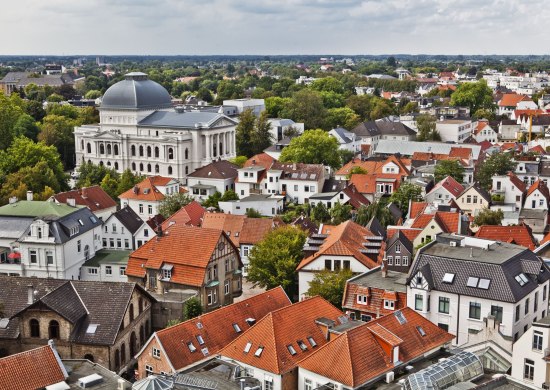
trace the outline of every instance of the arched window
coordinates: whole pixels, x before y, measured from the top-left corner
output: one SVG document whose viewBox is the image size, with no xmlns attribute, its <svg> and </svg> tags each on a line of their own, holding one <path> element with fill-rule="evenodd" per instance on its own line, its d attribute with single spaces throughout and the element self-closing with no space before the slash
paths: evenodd
<svg viewBox="0 0 550 390">
<path fill-rule="evenodd" d="M 136 169 L 136 163 L 132 162 L 132 163 L 131 167 L 132 165 L 132 170 L 135 171 Z"/>
<path fill-rule="evenodd" d="M 39 321 L 36 319 L 32 319 L 29 321 L 30 331 L 30 336 L 32 337 L 39 338 L 40 336 L 40 328 Z"/>
<path fill-rule="evenodd" d="M 187 175 L 189 173 L 189 169 L 187 165 L 185 168 L 185 174 Z"/>
<path fill-rule="evenodd" d="M 136 149 L 135 145 L 132 145 L 131 148 L 131 156 L 135 156 L 136 154 Z"/>
<path fill-rule="evenodd" d="M 168 159 L 174 159 L 174 153 L 173 148 L 169 148 L 168 151 Z"/>
<path fill-rule="evenodd" d="M 111 144 L 107 144 L 107 154 L 112 154 L 112 146 Z"/>
<path fill-rule="evenodd" d="M 99 164 L 101 166 L 105 165 L 104 164 L 103 161 L 100 161 Z"/>
<path fill-rule="evenodd" d="M 119 147 L 116 143 L 114 146 L 114 155 L 119 155 Z"/>
<path fill-rule="evenodd" d="M 129 315 L 130 321 L 131 323 L 134 319 L 134 306 L 132 302 L 129 306 Z"/>
<path fill-rule="evenodd" d="M 121 364 L 125 364 L 126 362 L 126 348 L 124 343 L 122 343 L 121 346 Z"/>
<path fill-rule="evenodd" d="M 158 164 L 156 164 L 155 167 L 155 173 L 158 174 L 160 173 L 160 168 Z"/>
<path fill-rule="evenodd" d="M 100 146 L 100 154 L 105 154 L 105 148 L 104 144 L 101 143 Z"/>
<path fill-rule="evenodd" d="M 119 166 L 118 162 L 115 162 L 114 165 L 114 169 L 118 171 L 119 167 Z"/>
<path fill-rule="evenodd" d="M 109 160 L 106 165 L 110 167 L 111 166 L 111 162 Z"/>
<path fill-rule="evenodd" d="M 51 320 L 48 328 L 49 339 L 59 339 L 60 336 L 59 331 L 59 323 L 55 320 Z"/>
<path fill-rule="evenodd" d="M 88 164 L 92 164 L 91 160 L 88 160 Z"/>
<path fill-rule="evenodd" d="M 143 298 L 140 297 L 138 303 L 139 314 L 141 314 L 143 311 Z"/>
<path fill-rule="evenodd" d="M 141 158 L 144 154 L 144 150 L 143 146 L 140 145 L 139 148 L 139 156 L 141 156 Z"/>
<path fill-rule="evenodd" d="M 189 157 L 189 152 L 187 148 L 185 150 L 185 159 L 187 160 Z"/>
<path fill-rule="evenodd" d="M 85 354 L 84 357 L 84 359 L 86 359 L 90 361 L 90 362 L 94 362 L 94 356 L 91 354 Z"/>
<path fill-rule="evenodd" d="M 81 150 L 84 150 L 84 140 L 81 140 Z"/>
<path fill-rule="evenodd" d="M 140 171 L 143 171 L 144 170 L 143 166 L 144 168 L 143 163 L 140 163 L 139 168 L 140 166 Z"/>
<path fill-rule="evenodd" d="M 151 169 L 151 164 L 147 164 L 147 172 L 149 172 L 150 174 L 152 167 Z"/>
<path fill-rule="evenodd" d="M 87 143 L 87 153 L 91 153 L 91 144 L 89 143 Z"/>
<path fill-rule="evenodd" d="M 117 348 L 117 350 L 115 350 L 115 357 L 114 359 L 115 371 L 119 371 L 120 367 L 120 352 Z"/>
<path fill-rule="evenodd" d="M 147 157 L 151 157 L 152 155 L 152 150 L 150 146 L 147 146 Z"/>
<path fill-rule="evenodd" d="M 89 258 L 90 253 L 88 252 L 90 252 L 89 247 L 89 245 L 85 245 L 84 250 L 84 255 L 86 260 L 90 259 Z"/>
<path fill-rule="evenodd" d="M 168 166 L 168 174 L 171 175 L 173 171 L 172 167 L 170 166 Z"/>
<path fill-rule="evenodd" d="M 159 147 L 155 147 L 154 152 L 154 156 L 155 158 L 159 158 L 160 152 Z"/>
</svg>

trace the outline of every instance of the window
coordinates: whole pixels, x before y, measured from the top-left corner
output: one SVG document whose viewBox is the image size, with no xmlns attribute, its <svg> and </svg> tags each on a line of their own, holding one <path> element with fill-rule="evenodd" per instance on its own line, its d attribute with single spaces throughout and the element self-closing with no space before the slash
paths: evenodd
<svg viewBox="0 0 550 390">
<path fill-rule="evenodd" d="M 534 310 L 535 314 L 538 309 L 538 300 L 539 296 L 538 292 L 536 292 L 534 298 Z"/>
<path fill-rule="evenodd" d="M 452 284 L 454 280 L 455 276 L 455 274 L 451 273 L 445 273 L 445 274 L 442 280 L 443 283 Z"/>
<path fill-rule="evenodd" d="M 145 367 L 145 371 L 146 377 L 154 374 L 153 367 L 151 365 L 147 365 L 146 363 Z"/>
<path fill-rule="evenodd" d="M 357 295 L 357 303 L 360 304 L 365 304 L 366 306 L 367 302 L 367 296 L 365 295 Z"/>
<path fill-rule="evenodd" d="M 264 347 L 263 346 L 259 346 L 255 353 L 254 352 L 254 356 L 259 357 L 260 357 L 264 349 Z"/>
<path fill-rule="evenodd" d="M 525 359 L 524 364 L 524 379 L 526 379 L 532 381 L 534 378 L 534 361 L 529 359 Z"/>
<path fill-rule="evenodd" d="M 314 340 L 312 336 L 308 336 L 307 339 L 312 348 L 316 347 L 317 345 L 317 344 Z"/>
<path fill-rule="evenodd" d="M 213 293 L 214 292 L 210 291 L 209 290 L 207 298 L 208 304 L 208 305 L 212 305 L 213 303 Z"/>
<path fill-rule="evenodd" d="M 503 316 L 503 308 L 499 306 L 492 305 L 491 308 L 491 315 L 494 316 L 497 321 L 502 322 Z"/>
<path fill-rule="evenodd" d="M 422 337 L 426 336 L 426 331 L 425 333 L 424 329 L 420 326 L 415 327 L 417 328 L 417 330 Z"/>
<path fill-rule="evenodd" d="M 401 251 L 401 246 L 398 242 L 395 246 L 395 251 L 396 253 L 400 253 Z"/>
<path fill-rule="evenodd" d="M 168 151 L 168 159 L 172 160 L 173 158 L 174 160 L 174 153 L 173 148 L 169 148 Z"/>
<path fill-rule="evenodd" d="M 535 330 L 533 333 L 532 349 L 540 351 L 542 351 L 543 339 L 543 333 Z"/>
<path fill-rule="evenodd" d="M 449 328 L 449 325 L 448 324 L 438 323 L 437 325 L 440 329 L 444 329 L 443 330 L 448 332 Z"/>
<path fill-rule="evenodd" d="M 125 276 L 126 274 L 126 268 L 125 266 L 121 266 L 119 270 L 119 275 L 121 276 Z"/>
<path fill-rule="evenodd" d="M 152 205 L 148 205 L 148 214 L 151 215 L 153 214 L 153 207 Z"/>
<path fill-rule="evenodd" d="M 304 378 L 304 390 L 313 390 L 313 384 L 311 380 L 312 379 Z"/>
<path fill-rule="evenodd" d="M 292 345 L 288 344 L 290 345 L 287 345 L 287 348 L 290 354 L 292 355 L 296 355 L 297 353 L 295 349 Z"/>
<path fill-rule="evenodd" d="M 142 214 L 143 214 L 143 204 L 139 204 L 139 213 Z"/>
<path fill-rule="evenodd" d="M 384 308 L 386 309 L 393 310 L 394 308 L 394 301 L 388 300 L 384 300 Z"/>
<path fill-rule="evenodd" d="M 115 246 L 115 242 L 114 238 L 110 238 L 109 240 L 109 244 L 110 248 L 114 248 Z"/>
<path fill-rule="evenodd" d="M 519 286 L 524 286 L 528 281 L 528 280 L 525 274 L 523 273 L 521 273 L 515 276 L 515 280 L 521 285 Z"/>
<path fill-rule="evenodd" d="M 526 316 L 529 312 L 529 298 L 527 298 L 525 302 L 525 305 L 524 312 Z"/>
<path fill-rule="evenodd" d="M 401 265 L 401 257 L 399 256 L 395 256 L 395 260 L 394 265 L 399 266 Z"/>
<path fill-rule="evenodd" d="M 393 265 L 393 256 L 387 256 L 387 259 L 388 265 Z"/>
<path fill-rule="evenodd" d="M 420 294 L 415 294 L 415 310 L 422 311 L 423 309 L 423 296 Z"/>
<path fill-rule="evenodd" d="M 148 237 L 149 236 L 149 232 L 148 229 L 145 228 L 143 231 L 143 233 L 144 237 Z"/>
<path fill-rule="evenodd" d="M 187 345 L 191 353 L 196 351 L 196 348 L 191 341 L 186 343 L 188 344 Z"/>
<path fill-rule="evenodd" d="M 59 339 L 59 334 L 60 336 L 59 329 L 59 324 L 57 321 L 53 320 L 51 320 L 49 324 L 48 331 L 49 335 L 49 339 Z"/>
<path fill-rule="evenodd" d="M 297 343 L 300 348 L 302 351 L 306 351 L 308 349 L 306 344 L 301 340 L 297 340 Z"/>
<path fill-rule="evenodd" d="M 481 303 L 475 302 L 470 302 L 469 313 L 469 318 L 472 319 L 478 319 L 478 321 L 481 317 Z"/>
<path fill-rule="evenodd" d="M 325 260 L 325 269 L 330 270 L 332 270 L 332 261 L 330 260 Z"/>
<path fill-rule="evenodd" d="M 117 226 L 114 222 L 112 225 L 112 232 L 115 233 L 117 232 Z M 106 227 L 107 229 L 107 226 Z"/>
<path fill-rule="evenodd" d="M 167 269 L 162 269 L 162 275 L 163 279 L 165 279 L 169 280 L 171 277 L 171 267 L 170 269 L 166 268 Z"/>
<path fill-rule="evenodd" d="M 439 300 L 439 313 L 449 314 L 450 299 L 446 297 L 440 297 Z"/>
<path fill-rule="evenodd" d="M 201 335 L 197 335 L 196 337 L 199 344 L 199 345 L 203 345 L 205 343 L 203 337 Z"/>
<path fill-rule="evenodd" d="M 40 328 L 39 321 L 36 319 L 32 319 L 29 321 L 30 331 L 30 337 L 39 338 L 40 336 Z"/>
<path fill-rule="evenodd" d="M 124 241 L 124 245 L 125 249 L 129 249 L 130 248 L 129 239 L 125 239 Z"/>
<path fill-rule="evenodd" d="M 240 333 L 242 331 L 238 324 L 237 323 L 233 323 L 232 325 L 236 333 Z"/>
<path fill-rule="evenodd" d="M 402 265 L 404 266 L 408 266 L 408 256 L 403 256 L 402 259 Z"/>
<path fill-rule="evenodd" d="M 152 350 L 152 356 L 155 358 L 160 359 L 161 355 L 161 353 L 160 349 L 153 347 Z"/>
<path fill-rule="evenodd" d="M 348 260 L 344 260 L 343 263 L 343 268 L 346 270 L 350 270 L 350 261 Z"/>
<path fill-rule="evenodd" d="M 546 284 L 543 288 L 543 298 L 542 296 L 543 301 L 546 301 L 547 295 L 547 286 Z"/>
<path fill-rule="evenodd" d="M 268 376 L 266 376 L 264 382 L 264 390 L 273 390 L 273 382 L 272 377 Z"/>
<path fill-rule="evenodd" d="M 46 252 L 46 256 L 47 264 L 49 265 L 53 265 L 54 263 L 54 259 L 53 252 L 51 250 L 47 250 Z"/>
<path fill-rule="evenodd" d="M 244 349 L 244 353 L 248 353 L 250 351 L 252 344 L 251 342 L 247 342 L 247 344 L 246 344 Z"/>
<path fill-rule="evenodd" d="M 229 280 L 226 280 L 224 283 L 224 291 L 225 295 L 228 295 L 230 291 L 229 285 L 230 286 Z"/>
<path fill-rule="evenodd" d="M 88 274 L 95 275 L 99 274 L 98 273 L 98 269 L 96 268 L 88 268 Z"/>
<path fill-rule="evenodd" d="M 467 286 L 470 287 L 477 287 L 477 286 L 479 279 L 479 278 L 470 276 L 467 281 Z"/>
<path fill-rule="evenodd" d="M 520 319 L 520 315 L 521 305 L 520 303 L 517 307 L 516 305 L 515 312 L 515 322 L 519 321 Z"/>
<path fill-rule="evenodd" d="M 334 269 L 332 269 L 336 272 L 339 272 L 341 267 L 341 260 L 334 260 Z"/>
</svg>

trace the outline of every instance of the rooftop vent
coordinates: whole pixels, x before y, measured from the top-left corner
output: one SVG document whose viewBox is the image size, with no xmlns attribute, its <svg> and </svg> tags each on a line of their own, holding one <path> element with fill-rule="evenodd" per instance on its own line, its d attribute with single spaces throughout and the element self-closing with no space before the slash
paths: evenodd
<svg viewBox="0 0 550 390">
<path fill-rule="evenodd" d="M 79 379 L 78 382 L 79 387 L 84 388 L 90 388 L 95 385 L 103 382 L 103 377 L 97 374 L 92 374 L 90 375 Z"/>
</svg>

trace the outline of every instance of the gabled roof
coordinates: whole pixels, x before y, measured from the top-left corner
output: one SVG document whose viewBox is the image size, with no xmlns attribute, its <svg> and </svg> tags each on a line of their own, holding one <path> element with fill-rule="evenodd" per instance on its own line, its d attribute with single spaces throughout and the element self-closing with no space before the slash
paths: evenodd
<svg viewBox="0 0 550 390">
<path fill-rule="evenodd" d="M 544 155 L 547 153 L 545 149 L 540 145 L 537 145 L 532 148 L 528 150 L 528 153 L 534 153 Z"/>
<path fill-rule="evenodd" d="M 0 359 L 0 374 L 3 389 L 30 390 L 41 389 L 54 384 L 65 381 L 68 376 L 66 371 L 56 351 L 49 345 L 40 347 L 6 357 Z"/>
<path fill-rule="evenodd" d="M 433 214 L 422 214 L 417 217 L 414 222 L 411 226 L 411 228 L 416 229 L 422 229 L 429 225 L 429 223 L 433 220 L 439 225 L 443 232 L 450 233 L 458 233 L 459 229 L 460 217 L 461 214 L 457 212 L 450 212 L 438 211 Z"/>
<path fill-rule="evenodd" d="M 370 121 L 368 122 L 363 122 L 356 126 L 352 131 L 354 133 L 360 136 L 367 136 L 371 137 L 373 136 L 377 136 L 381 134 L 380 130 L 375 121 Z"/>
<path fill-rule="evenodd" d="M 137 215 L 134 210 L 127 205 L 125 207 L 119 210 L 111 215 L 106 222 L 112 218 L 116 218 L 132 235 L 136 233 L 139 228 L 143 225 L 144 221 Z"/>
<path fill-rule="evenodd" d="M 492 240 L 505 242 L 523 246 L 533 251 L 537 245 L 530 228 L 526 224 L 521 224 L 516 226 L 494 226 L 486 225 L 480 226 L 478 231 L 476 232 L 475 237 Z"/>
<path fill-rule="evenodd" d="M 422 229 L 420 228 L 401 228 L 397 229 L 393 228 L 388 228 L 387 232 L 387 236 L 389 240 L 390 239 L 399 232 L 400 234 L 404 236 L 412 243 L 416 238 L 422 231 Z"/>
<path fill-rule="evenodd" d="M 377 121 L 376 123 L 382 135 L 394 136 L 398 135 L 401 136 L 416 136 L 416 132 L 409 127 L 400 122 L 386 121 Z"/>
<path fill-rule="evenodd" d="M 74 199 L 77 205 L 88 207 L 92 212 L 118 206 L 117 204 L 100 186 L 96 185 L 90 187 L 86 187 L 56 194 L 51 197 L 58 203 L 67 203 L 67 199 Z"/>
<path fill-rule="evenodd" d="M 406 248 L 408 252 L 412 254 L 414 249 L 412 241 L 414 241 L 415 240 L 410 240 L 406 233 L 403 231 L 406 229 L 400 229 L 387 240 L 386 248 L 389 248 L 397 241 Z"/>
<path fill-rule="evenodd" d="M 237 248 L 241 244 L 255 244 L 264 238 L 267 233 L 273 229 L 273 218 L 248 218 L 247 216 L 241 215 L 218 213 L 205 213 L 201 227 L 206 228 L 210 228 L 223 230 Z"/>
<path fill-rule="evenodd" d="M 218 160 L 207 165 L 199 168 L 195 170 L 195 171 L 188 175 L 188 177 L 193 178 L 216 179 L 234 179 L 238 177 L 238 166 L 228 161 L 224 160 Z"/>
<path fill-rule="evenodd" d="M 188 204 L 184 206 L 179 210 L 163 222 L 162 223 L 162 229 L 165 230 L 169 227 L 175 224 L 179 224 L 197 226 L 197 227 L 201 225 L 204 214 L 206 213 L 206 209 L 196 201 L 193 201 Z"/>
<path fill-rule="evenodd" d="M 449 192 L 452 196 L 457 197 L 464 191 L 464 187 L 459 183 L 451 176 L 448 176 L 436 184 L 432 190 L 429 192 L 431 192 L 442 187 L 443 188 Z"/>
<path fill-rule="evenodd" d="M 369 206 L 370 202 L 364 195 L 359 192 L 353 183 L 350 183 L 342 192 L 349 197 L 349 203 L 353 208 L 358 209 L 362 206 Z"/>
<path fill-rule="evenodd" d="M 315 260 L 320 256 L 325 255 L 352 256 L 368 268 L 373 268 L 377 266 L 383 254 L 380 247 L 376 254 L 368 255 L 361 251 L 368 249 L 364 244 L 369 241 L 368 237 L 372 237 L 375 235 L 364 227 L 352 221 L 346 221 L 337 226 L 324 225 L 321 233 L 329 235 L 327 237 L 317 252 L 301 261 L 297 268 L 298 271 Z"/>
<path fill-rule="evenodd" d="M 275 374 L 283 374 L 295 368 L 298 362 L 319 348 L 327 343 L 321 327 L 316 321 L 323 318 L 338 324 L 343 313 L 321 297 L 313 297 L 271 312 L 220 351 L 220 355 Z M 302 350 L 296 341 L 302 341 L 306 349 Z M 315 346 L 309 343 L 308 336 L 313 339 Z M 292 355 L 288 348 L 289 344 L 295 351 Z M 245 352 L 248 343 L 250 348 Z"/>
<path fill-rule="evenodd" d="M 165 186 L 169 181 L 174 179 L 157 176 L 148 177 L 141 182 L 135 185 L 134 187 L 119 195 L 119 199 L 133 199 L 145 201 L 159 202 L 165 198 L 164 194 L 155 186 Z"/>
<path fill-rule="evenodd" d="M 498 106 L 503 107 L 516 107 L 519 102 L 524 101 L 531 101 L 531 99 L 524 95 L 514 94 L 516 93 L 512 93 L 508 94 L 504 94 L 501 99 L 498 103 Z"/>
<path fill-rule="evenodd" d="M 428 205 L 428 203 L 426 202 L 417 202 L 413 201 L 410 206 L 409 213 L 409 218 L 414 219 L 419 215 L 424 212 L 424 211 Z"/>
<path fill-rule="evenodd" d="M 514 186 L 520 190 L 522 192 L 524 192 L 526 189 L 526 184 L 521 180 L 512 172 L 511 171 L 507 173 L 507 175 Z"/>
<path fill-rule="evenodd" d="M 82 206 L 73 207 L 65 204 L 57 203 L 50 201 L 32 201 L 22 200 L 14 203 L 8 204 L 0 207 L 0 217 L 4 216 L 41 218 L 46 217 L 51 219 L 63 217 L 72 214 L 79 210 Z"/>
<path fill-rule="evenodd" d="M 550 200 L 550 193 L 548 188 L 541 179 L 537 179 L 530 187 L 527 192 L 527 193 L 526 197 L 530 195 L 538 189 L 541 194 L 545 197 L 547 201 Z"/>
<path fill-rule="evenodd" d="M 474 191 L 486 201 L 490 203 L 491 201 L 491 196 L 489 192 L 483 188 L 482 188 L 478 182 L 475 182 L 466 188 L 460 196 L 461 197 L 465 196 L 468 192 L 472 190 Z"/>
<path fill-rule="evenodd" d="M 156 337 L 163 348 L 169 361 L 176 371 L 182 369 L 205 358 L 201 352 L 201 348 L 207 348 L 210 356 L 216 354 L 243 332 L 247 331 L 252 326 L 245 319 L 253 319 L 257 322 L 270 312 L 290 305 L 291 303 L 285 292 L 280 286 L 242 301 L 226 306 L 173 326 L 156 332 Z M 198 349 L 192 353 L 187 345 L 190 341 Z M 205 345 L 199 346 L 196 336 L 201 335 Z"/>
<path fill-rule="evenodd" d="M 382 344 L 399 345 L 399 360 L 405 364 L 451 341 L 454 337 L 431 322 L 410 308 L 404 308 L 398 312 L 400 316 L 404 317 L 406 322 L 402 324 L 397 318 L 395 314 L 389 314 L 351 329 L 339 335 L 297 364 L 300 367 L 351 388 L 357 388 L 373 380 L 394 369 L 394 364 L 390 359 L 390 354 L 384 348 Z M 426 333 L 423 337 L 420 333 L 419 327 Z"/>
<path fill-rule="evenodd" d="M 449 153 L 449 157 L 451 158 L 455 158 L 467 159 L 471 158 L 472 154 L 472 149 L 463 147 L 451 147 L 451 149 Z"/>
</svg>

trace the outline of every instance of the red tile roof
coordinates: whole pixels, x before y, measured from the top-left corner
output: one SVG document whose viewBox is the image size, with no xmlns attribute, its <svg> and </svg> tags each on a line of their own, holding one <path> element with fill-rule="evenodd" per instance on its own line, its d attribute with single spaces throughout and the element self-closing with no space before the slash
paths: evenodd
<svg viewBox="0 0 550 390">
<path fill-rule="evenodd" d="M 119 195 L 119 199 L 133 199 L 147 201 L 156 201 L 158 202 L 164 199 L 164 194 L 155 186 L 165 186 L 174 179 L 158 176 L 151 176 L 153 177 L 148 177 L 134 187 Z"/>
<path fill-rule="evenodd" d="M 426 227 L 432 220 L 435 216 L 432 214 L 422 214 L 418 216 L 417 216 L 411 226 L 411 228 L 422 229 Z"/>
<path fill-rule="evenodd" d="M 541 194 L 548 200 L 546 201 L 550 200 L 550 193 L 548 188 L 541 179 L 537 179 L 530 187 L 527 192 L 527 196 L 531 195 L 536 190 L 538 189 Z"/>
<path fill-rule="evenodd" d="M 272 218 L 249 218 L 243 215 L 228 214 L 220 213 L 206 213 L 203 218 L 202 227 L 207 228 L 211 228 L 223 230 L 231 240 L 237 248 L 241 244 L 254 244 L 263 239 L 268 232 L 272 230 L 274 226 Z"/>
<path fill-rule="evenodd" d="M 546 150 L 540 145 L 536 145 L 536 146 L 528 150 L 529 153 L 533 153 L 542 154 L 542 155 L 546 154 Z"/>
<path fill-rule="evenodd" d="M 422 229 L 418 228 L 407 228 L 397 229 L 389 228 L 387 231 L 387 239 L 389 239 L 395 234 L 399 231 L 400 232 L 411 242 L 413 242 L 416 238 L 422 231 Z"/>
<path fill-rule="evenodd" d="M 516 107 L 519 102 L 524 101 L 531 101 L 531 99 L 526 96 L 513 93 L 509 94 L 504 94 L 501 99 L 498 103 L 498 106 L 505 107 Z"/>
<path fill-rule="evenodd" d="M 444 232 L 449 233 L 458 233 L 460 217 L 460 213 L 456 212 L 446 212 L 438 211 L 434 214 L 422 214 L 416 218 L 411 227 L 412 228 L 422 229 L 426 227 L 434 219 Z"/>
<path fill-rule="evenodd" d="M 216 354 L 223 348 L 235 339 L 242 332 L 246 332 L 251 326 L 245 320 L 251 318 L 259 321 L 271 312 L 290 305 L 290 301 L 281 286 L 241 301 L 221 308 L 168 328 L 158 331 L 156 335 L 166 354 L 166 358 L 170 361 L 175 370 L 179 370 L 205 358 L 199 349 L 207 347 L 210 355 Z M 195 352 L 191 352 L 187 346 L 187 342 L 192 342 L 197 349 Z M 199 347 L 196 336 L 201 335 L 205 344 Z M 234 327 L 235 323 L 241 331 L 237 332 Z M 201 330 L 196 325 L 200 323 L 202 326 Z M 149 354 L 148 349 L 142 353 Z"/>
<path fill-rule="evenodd" d="M 337 226 L 328 225 L 324 225 L 321 233 L 329 235 L 324 241 L 317 252 L 301 261 L 297 268 L 299 270 L 319 257 L 323 255 L 352 256 L 368 268 L 373 268 L 380 264 L 383 254 L 382 250 L 375 256 L 375 260 L 360 251 L 367 248 L 362 244 L 368 241 L 365 237 L 371 237 L 375 235 L 364 227 L 352 221 L 346 221 Z"/>
<path fill-rule="evenodd" d="M 320 297 L 314 297 L 274 311 L 268 314 L 253 326 L 220 351 L 220 355 L 257 368 L 276 374 L 283 374 L 295 368 L 298 362 L 311 354 L 327 343 L 321 327 L 316 321 L 321 318 L 326 318 L 339 324 L 338 318 L 344 314 L 327 301 Z M 297 343 L 298 339 L 305 344 L 306 349 L 302 350 Z M 307 337 L 312 337 L 316 345 L 314 348 L 308 341 Z M 292 355 L 286 346 L 293 346 L 296 353 Z M 245 347 L 250 343 L 250 350 L 245 353 Z M 259 347 L 263 347 L 261 354 L 257 357 Z"/>
<path fill-rule="evenodd" d="M 0 359 L 0 387 L 3 389 L 31 390 L 40 389 L 50 385 L 64 381 L 66 378 L 66 372 L 61 362 L 49 345 L 37 348 L 16 354 Z"/>
<path fill-rule="evenodd" d="M 512 172 L 508 172 L 508 177 L 509 177 L 512 184 L 521 191 L 524 192 L 526 189 L 526 184 L 521 180 Z"/>
<path fill-rule="evenodd" d="M 464 187 L 451 176 L 447 176 L 447 177 L 438 183 L 436 185 L 432 191 L 436 188 L 442 187 L 452 194 L 455 198 L 459 196 L 464 191 Z"/>
<path fill-rule="evenodd" d="M 266 153 L 262 153 L 253 156 L 247 160 L 243 166 L 244 167 L 257 166 L 261 166 L 265 168 L 266 170 L 270 168 L 277 160 L 272 157 Z"/>
<path fill-rule="evenodd" d="M 165 230 L 169 227 L 175 224 L 179 224 L 196 226 L 200 226 L 204 215 L 206 213 L 206 209 L 197 202 L 193 201 L 188 204 L 184 206 L 179 210 L 167 219 L 162 223 L 162 229 Z"/>
<path fill-rule="evenodd" d="M 75 200 L 76 205 L 86 206 L 93 212 L 102 210 L 117 206 L 117 204 L 100 186 L 96 185 L 90 187 L 86 187 L 56 194 L 52 197 L 59 203 L 67 203 L 67 199 L 71 198 Z"/>
<path fill-rule="evenodd" d="M 417 217 L 419 215 L 424 212 L 424 211 L 428 205 L 428 203 L 426 202 L 411 202 L 409 213 L 409 217 L 413 219 Z"/>
<path fill-rule="evenodd" d="M 406 363 L 421 357 L 426 353 L 444 345 L 452 340 L 454 336 L 446 332 L 410 308 L 405 308 L 400 311 L 406 320 L 405 324 L 400 323 L 395 315 L 391 314 L 363 324 L 337 336 L 315 352 L 298 363 L 299 367 L 315 373 L 351 388 L 357 388 L 368 382 L 377 378 L 394 369 L 390 354 L 384 348 L 382 344 L 399 345 L 399 360 Z M 425 337 L 420 334 L 419 327 L 425 332 Z"/>
<path fill-rule="evenodd" d="M 467 159 L 471 158 L 472 154 L 472 150 L 470 148 L 458 147 L 451 147 L 451 149 L 449 153 L 449 157 L 452 158 L 456 158 Z"/>
<path fill-rule="evenodd" d="M 527 225 L 522 224 L 515 226 L 496 226 L 484 225 L 479 228 L 475 235 L 475 237 L 511 243 L 529 248 L 530 250 L 534 250 L 537 246 L 536 241 L 532 234 L 531 230 Z"/>
</svg>

